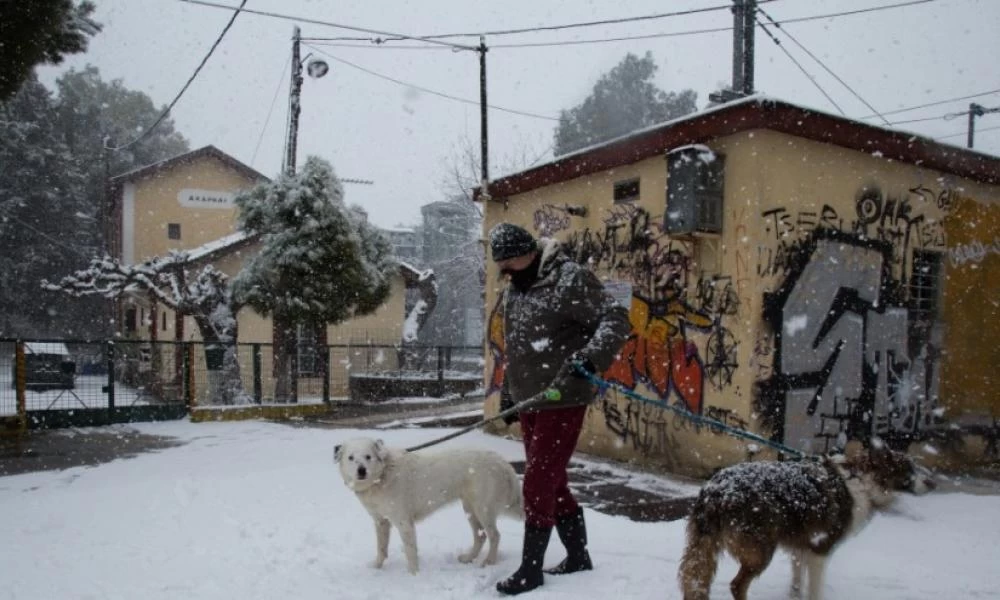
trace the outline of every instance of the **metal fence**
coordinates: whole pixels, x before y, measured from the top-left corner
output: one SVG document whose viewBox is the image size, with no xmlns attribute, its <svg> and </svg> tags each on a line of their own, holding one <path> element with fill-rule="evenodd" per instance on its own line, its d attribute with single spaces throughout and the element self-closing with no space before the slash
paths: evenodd
<svg viewBox="0 0 1000 600">
<path fill-rule="evenodd" d="M 221 349 L 198 342 L 157 342 L 130 340 L 97 341 L 0 339 L 0 418 L 26 418 L 28 427 L 93 424 L 179 418 L 195 406 L 224 404 L 212 382 L 219 374 Z M 467 393 L 482 386 L 484 365 L 482 347 L 414 347 L 385 344 L 345 344 L 325 346 L 310 356 L 299 355 L 289 366 L 290 393 L 283 398 L 275 398 L 276 377 L 272 344 L 242 343 L 235 347 L 242 391 L 239 401 L 255 403 L 328 403 L 346 401 L 374 401 L 401 396 L 441 396 L 451 393 Z"/>
</svg>

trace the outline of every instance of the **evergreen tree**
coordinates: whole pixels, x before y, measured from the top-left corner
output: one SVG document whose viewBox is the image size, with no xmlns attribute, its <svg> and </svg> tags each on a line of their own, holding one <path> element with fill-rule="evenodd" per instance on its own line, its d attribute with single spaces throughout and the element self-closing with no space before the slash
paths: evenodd
<svg viewBox="0 0 1000 600">
<path fill-rule="evenodd" d="M 39 294 L 39 281 L 48 274 L 66 272 L 85 262 L 91 254 L 88 231 L 92 224 L 88 215 L 80 212 L 76 203 L 83 193 L 85 181 L 78 161 L 73 157 L 51 119 L 53 99 L 45 87 L 32 76 L 9 101 L 0 104 L 0 336 L 86 335 L 94 318 L 101 314 L 91 302 L 83 311 L 74 309 L 74 301 L 57 294 Z"/>
<path fill-rule="evenodd" d="M 59 64 L 65 55 L 86 51 L 88 37 L 100 32 L 100 26 L 90 18 L 94 10 L 94 4 L 88 0 L 76 5 L 70 0 L 6 0 L 0 3 L 0 103 L 12 97 L 30 76 L 35 66 L 42 63 Z"/>
<path fill-rule="evenodd" d="M 53 278 L 85 267 L 90 258 L 105 254 L 104 225 L 110 214 L 110 206 L 105 204 L 107 175 L 119 174 L 187 151 L 187 141 L 173 129 L 173 123 L 167 118 L 148 137 L 120 152 L 105 152 L 103 138 L 126 141 L 153 123 L 160 113 L 146 94 L 126 89 L 120 81 L 103 82 L 96 68 L 88 67 L 81 71 L 69 71 L 57 80 L 55 98 L 34 77 L 25 82 L 18 94 L 0 104 L 0 256 L 0 331 L 0 335 L 11 336 L 91 338 L 110 334 L 110 309 L 99 297 L 72 299 L 63 295 L 47 294 L 38 302 L 38 282 L 44 278 Z"/>
<path fill-rule="evenodd" d="M 561 111 L 559 123 L 555 131 L 554 152 L 557 156 L 608 140 L 646 126 L 683 116 L 696 110 L 696 93 L 689 89 L 678 93 L 662 91 L 652 80 L 658 68 L 650 52 L 641 58 L 629 52 L 617 66 L 601 76 L 590 95 L 580 104 L 568 110 Z"/>
<path fill-rule="evenodd" d="M 244 303 L 264 315 L 272 315 L 276 332 L 275 365 L 276 379 L 275 400 L 284 401 L 290 397 L 290 358 L 296 350 L 296 328 L 300 323 L 314 329 L 327 324 L 337 324 L 354 317 L 369 314 L 383 304 L 389 295 L 392 277 L 397 267 L 391 255 L 391 246 L 381 233 L 367 222 L 362 210 L 345 206 L 343 188 L 328 162 L 309 156 L 300 172 L 293 176 L 283 175 L 237 195 L 235 201 L 240 209 L 240 225 L 245 232 L 262 236 L 262 249 L 244 267 L 234 280 L 234 294 Z"/>
</svg>

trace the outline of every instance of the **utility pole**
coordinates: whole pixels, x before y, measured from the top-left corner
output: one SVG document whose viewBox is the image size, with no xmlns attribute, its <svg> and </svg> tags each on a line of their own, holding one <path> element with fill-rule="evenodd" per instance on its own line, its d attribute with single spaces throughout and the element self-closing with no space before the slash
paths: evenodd
<svg viewBox="0 0 1000 600">
<path fill-rule="evenodd" d="M 481 124 L 481 192 L 488 196 L 489 177 L 488 130 L 487 83 L 486 64 L 486 54 L 488 49 L 485 43 L 485 36 L 480 36 L 479 54 L 480 72 L 480 102 Z"/>
<path fill-rule="evenodd" d="M 286 143 L 286 153 L 283 171 L 289 175 L 294 175 L 296 170 L 297 135 L 301 105 L 300 104 L 301 88 L 303 80 L 302 75 L 302 66 L 300 57 L 301 32 L 299 26 L 294 26 L 293 33 L 290 98 L 290 107 L 288 139 Z"/>
<path fill-rule="evenodd" d="M 732 71 L 732 91 L 741 94 L 744 88 L 744 64 L 743 54 L 745 47 L 744 42 L 745 20 L 744 16 L 745 12 L 744 0 L 734 0 L 734 5 L 732 11 L 734 19 L 733 24 Z"/>
<path fill-rule="evenodd" d="M 991 108 L 987 108 L 976 103 L 970 103 L 968 113 L 968 126 L 967 147 L 971 149 L 974 147 L 974 139 L 975 121 L 976 117 L 981 117 L 987 114 L 1000 112 L 1000 107 Z"/>
<path fill-rule="evenodd" d="M 733 25 L 732 82 L 731 89 L 726 89 L 710 94 L 710 101 L 718 103 L 722 103 L 754 94 L 754 55 L 757 0 L 733 0 L 734 5 L 732 11 L 734 16 Z"/>
<path fill-rule="evenodd" d="M 744 95 L 752 95 L 754 92 L 754 62 L 755 46 L 756 6 L 757 0 L 737 0 L 743 2 L 743 29 L 742 42 L 743 46 L 742 57 L 742 78 L 743 85 L 741 90 Z"/>
</svg>

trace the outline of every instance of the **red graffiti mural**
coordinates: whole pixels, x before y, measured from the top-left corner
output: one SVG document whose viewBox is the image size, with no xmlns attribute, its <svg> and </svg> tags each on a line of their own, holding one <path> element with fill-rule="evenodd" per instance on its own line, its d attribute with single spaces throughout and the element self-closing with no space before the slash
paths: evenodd
<svg viewBox="0 0 1000 600">
<path fill-rule="evenodd" d="M 661 400 L 670 401 L 672 391 L 688 410 L 697 413 L 702 411 L 704 392 L 704 367 L 695 344 L 687 339 L 685 333 L 687 327 L 706 330 L 714 324 L 710 316 L 693 309 L 675 293 L 662 301 L 652 302 L 637 295 L 633 296 L 630 317 L 632 332 L 618 359 L 605 373 L 606 379 L 631 389 L 641 382 L 657 394 Z"/>
<path fill-rule="evenodd" d="M 672 393 L 690 411 L 700 413 L 703 407 L 705 370 L 696 345 L 687 339 L 685 333 L 688 329 L 709 330 L 715 325 L 711 317 L 685 303 L 676 291 L 662 300 L 653 302 L 633 294 L 630 315 L 632 331 L 618 358 L 603 374 L 605 379 L 633 390 L 641 382 L 656 394 L 660 400 L 670 401 Z M 505 365 L 502 317 L 499 301 L 492 311 L 489 323 L 489 346 L 493 362 L 493 371 L 490 378 L 488 393 L 499 391 L 503 381 Z"/>
</svg>

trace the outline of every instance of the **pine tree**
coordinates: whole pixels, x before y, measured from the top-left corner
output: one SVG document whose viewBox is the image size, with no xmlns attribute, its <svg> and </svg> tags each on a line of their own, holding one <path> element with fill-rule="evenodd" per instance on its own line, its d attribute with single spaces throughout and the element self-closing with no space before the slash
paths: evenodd
<svg viewBox="0 0 1000 600">
<path fill-rule="evenodd" d="M 662 91 L 652 80 L 658 68 L 650 52 L 641 58 L 629 52 L 617 66 L 601 76 L 590 95 L 580 104 L 568 110 L 561 111 L 560 120 L 555 131 L 554 153 L 558 156 L 605 141 L 643 127 L 682 116 L 696 110 L 696 93 L 692 90 L 685 90 L 678 93 Z"/>
<path fill-rule="evenodd" d="M 240 225 L 245 232 L 262 236 L 262 250 L 244 266 L 234 281 L 234 294 L 244 303 L 264 315 L 271 315 L 276 329 L 275 367 L 276 375 L 275 400 L 284 401 L 290 397 L 290 357 L 296 350 L 296 326 L 300 324 L 313 328 L 328 324 L 337 324 L 354 317 L 372 313 L 388 299 L 393 274 L 396 268 L 388 241 L 366 221 L 363 211 L 345 205 L 343 188 L 329 163 L 316 157 L 309 157 L 300 172 L 293 176 L 284 175 L 237 195 L 235 202 L 240 208 Z"/>
<path fill-rule="evenodd" d="M 70 299 L 54 294 L 39 295 L 39 281 L 48 274 L 69 271 L 85 262 L 91 254 L 87 236 L 88 218 L 79 211 L 78 202 L 83 193 L 85 179 L 79 162 L 73 157 L 51 119 L 52 97 L 45 87 L 31 77 L 10 100 L 0 104 L 0 336 L 50 336 L 64 333 L 71 336 L 87 332 L 89 321 L 96 315 L 93 302 L 86 307 L 90 314 L 79 313 Z M 64 316 L 75 315 L 79 320 L 64 322 Z M 60 331 L 63 322 L 67 330 Z"/>
<path fill-rule="evenodd" d="M 66 55 L 86 51 L 88 37 L 100 32 L 100 26 L 90 18 L 95 8 L 93 3 L 86 0 L 75 6 L 70 0 L 9 0 L 0 3 L 0 102 L 7 100 L 15 94 L 24 82 L 29 79 L 35 66 L 42 63 L 59 64 Z"/>
</svg>

